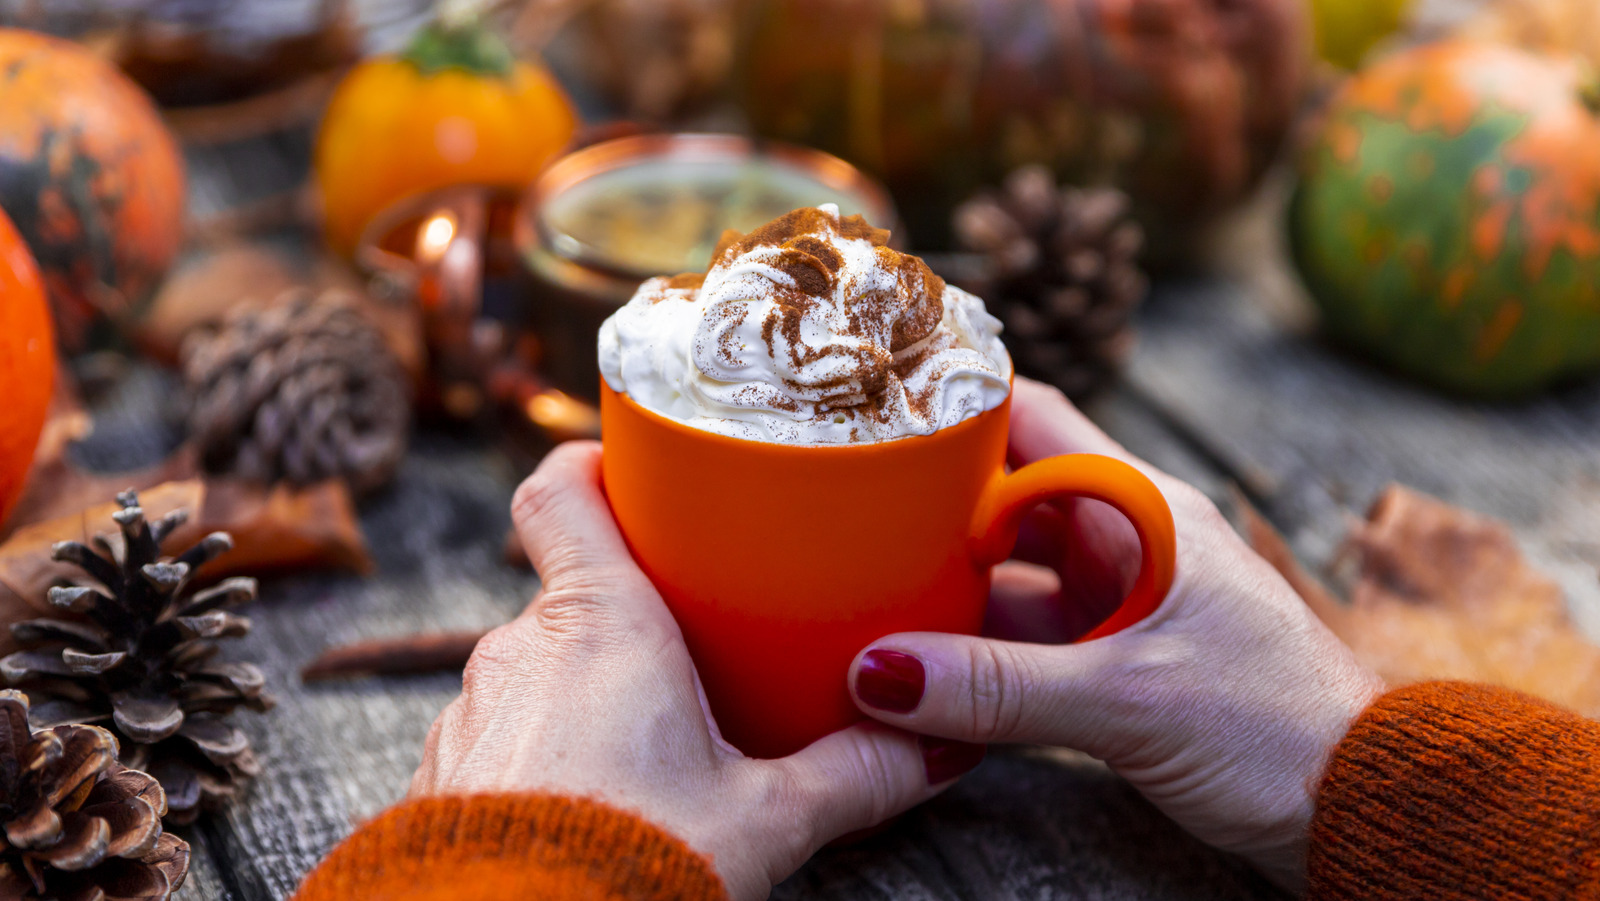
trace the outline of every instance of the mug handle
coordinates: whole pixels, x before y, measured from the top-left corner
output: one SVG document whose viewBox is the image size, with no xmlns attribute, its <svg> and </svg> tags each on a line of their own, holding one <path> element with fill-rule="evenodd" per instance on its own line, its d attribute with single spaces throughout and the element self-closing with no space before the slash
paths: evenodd
<svg viewBox="0 0 1600 901">
<path fill-rule="evenodd" d="M 1057 497 L 1076 496 L 1100 500 L 1119 510 L 1132 524 L 1141 542 L 1141 566 L 1136 582 L 1119 607 L 1104 622 L 1079 640 L 1085 641 L 1107 636 L 1133 625 L 1155 611 L 1171 588 L 1175 575 L 1176 553 L 1175 524 L 1169 505 L 1154 483 L 1134 466 L 1110 457 L 1091 454 L 1071 454 L 1042 459 L 1009 474 L 999 473 L 984 490 L 972 526 L 974 557 L 980 566 L 991 567 L 1007 559 L 1015 546 L 1022 518 L 1037 505 Z"/>
</svg>

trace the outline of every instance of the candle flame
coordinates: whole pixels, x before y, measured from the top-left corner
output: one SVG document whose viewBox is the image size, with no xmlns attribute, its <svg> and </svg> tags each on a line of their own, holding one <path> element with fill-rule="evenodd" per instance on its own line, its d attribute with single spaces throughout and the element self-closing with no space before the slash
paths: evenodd
<svg viewBox="0 0 1600 901">
<path fill-rule="evenodd" d="M 595 437 L 599 435 L 599 419 L 597 411 L 593 407 L 558 390 L 548 389 L 528 399 L 525 405 L 526 414 L 533 423 L 548 430 L 559 439 Z"/>
<path fill-rule="evenodd" d="M 417 256 L 420 262 L 427 263 L 437 262 L 442 257 L 456 234 L 456 222 L 454 217 L 446 212 L 438 212 L 428 219 L 419 233 L 418 239 Z"/>
</svg>

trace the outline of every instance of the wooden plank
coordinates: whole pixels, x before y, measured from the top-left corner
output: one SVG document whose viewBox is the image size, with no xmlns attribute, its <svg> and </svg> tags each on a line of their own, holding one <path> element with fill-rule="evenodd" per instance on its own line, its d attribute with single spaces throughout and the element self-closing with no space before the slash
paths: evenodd
<svg viewBox="0 0 1600 901">
<path fill-rule="evenodd" d="M 984 901 L 988 899 L 1095 899 L 1101 901 L 1276 899 L 1287 898 L 1239 861 L 1220 855 L 1188 836 L 1097 762 L 1075 754 L 1017 748 L 995 751 L 984 764 L 943 796 L 910 813 L 883 834 L 857 845 L 827 849 L 773 892 L 774 901 L 849 899 L 853 901 Z"/>
<path fill-rule="evenodd" d="M 193 828 L 183 828 L 176 832 L 191 844 L 190 870 L 184 885 L 175 896 L 180 901 L 242 901 L 242 897 L 228 889 L 223 873 L 218 869 L 211 850 L 203 834 Z"/>
<path fill-rule="evenodd" d="M 1328 561 L 1349 524 L 1389 482 L 1400 482 L 1506 521 L 1515 529 L 1531 559 L 1563 584 L 1576 619 L 1600 638 L 1600 383 L 1595 380 L 1519 404 L 1479 404 L 1442 396 L 1361 363 L 1316 339 L 1283 314 L 1291 300 L 1272 294 L 1293 284 L 1279 261 L 1279 276 L 1258 280 L 1259 290 L 1244 291 L 1223 280 L 1198 280 L 1159 287 L 1142 321 L 1142 340 L 1128 375 L 1130 390 L 1154 412 L 1188 430 L 1224 470 L 1261 485 L 1261 502 L 1305 560 Z"/>
</svg>

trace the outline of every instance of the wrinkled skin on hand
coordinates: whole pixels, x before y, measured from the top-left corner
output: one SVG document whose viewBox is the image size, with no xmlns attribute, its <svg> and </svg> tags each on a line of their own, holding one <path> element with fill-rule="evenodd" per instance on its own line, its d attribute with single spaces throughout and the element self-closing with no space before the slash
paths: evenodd
<svg viewBox="0 0 1600 901">
<path fill-rule="evenodd" d="M 1383 685 L 1313 616 L 1278 573 L 1246 547 L 1201 493 L 1131 457 L 1051 389 L 1018 378 L 1014 396 L 1011 450 L 1014 465 L 1058 453 L 1091 452 L 1121 457 L 1150 474 L 1173 507 L 1178 539 L 1177 581 L 1155 614 L 1121 633 L 1085 644 L 1066 644 L 1105 617 L 1132 580 L 1139 558 L 1136 535 L 1112 509 L 1087 500 L 1040 507 L 1025 524 L 1014 561 L 997 570 L 985 638 L 912 632 L 885 637 L 859 656 L 849 678 L 855 691 L 863 657 L 877 648 L 898 651 L 920 660 L 926 682 L 918 703 L 905 714 L 877 710 L 856 694 L 861 709 L 882 722 L 853 726 L 780 761 L 747 759 L 721 739 L 675 621 L 626 550 L 600 489 L 598 445 L 578 442 L 557 448 L 517 493 L 513 514 L 521 538 L 543 580 L 543 589 L 519 619 L 484 638 L 467 669 L 462 694 L 433 725 L 413 795 L 540 790 L 596 798 L 639 813 L 710 857 L 734 899 L 759 899 L 828 840 L 876 824 L 937 794 L 954 774 L 932 763 L 975 743 L 1032 742 L 1075 748 L 1101 758 L 1178 823 L 1218 848 L 1239 853 L 1286 887 L 1303 884 L 1306 837 L 1319 777 L 1336 743 Z"/>
<path fill-rule="evenodd" d="M 600 445 L 579 441 L 558 447 L 517 492 L 513 507 L 515 525 L 544 586 L 520 618 L 481 640 L 465 672 L 462 693 L 435 722 L 411 790 L 413 795 L 540 791 L 595 798 L 646 817 L 710 858 L 734 899 L 760 899 L 825 843 L 844 834 L 871 827 L 931 797 L 952 781 L 929 786 L 923 756 L 935 743 L 872 722 L 836 733 L 783 760 L 748 759 L 721 738 L 678 627 L 653 586 L 633 562 L 600 491 Z"/>
<path fill-rule="evenodd" d="M 1018 378 L 1014 392 L 1010 451 L 1014 466 L 1056 454 L 1085 452 L 1112 455 L 1137 466 L 1154 480 L 1173 508 L 1178 540 L 1177 579 L 1164 604 L 1147 619 L 1121 633 L 1083 644 L 1065 644 L 1109 615 L 1138 570 L 1138 539 L 1127 522 L 1107 505 L 1080 500 L 1042 507 L 1025 522 L 1014 562 L 997 569 L 985 638 L 923 633 L 887 636 L 862 653 L 852 668 L 852 686 L 872 648 L 915 655 L 925 669 L 926 688 L 916 709 L 900 714 L 877 710 L 857 696 L 860 709 L 885 723 L 926 734 L 972 742 L 1027 742 L 1076 748 L 1103 760 L 1166 814 L 1208 844 L 1243 855 L 1275 881 L 1293 888 L 1303 884 L 1306 839 L 1320 777 L 1333 749 L 1356 717 L 1384 687 L 1312 613 L 1273 568 L 1246 546 L 1202 493 L 1135 458 L 1089 422 L 1058 391 Z"/>
</svg>

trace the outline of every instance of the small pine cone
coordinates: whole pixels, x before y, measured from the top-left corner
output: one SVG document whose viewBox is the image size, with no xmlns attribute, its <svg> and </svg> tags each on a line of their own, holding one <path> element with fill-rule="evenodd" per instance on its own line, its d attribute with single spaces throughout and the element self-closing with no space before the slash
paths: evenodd
<svg viewBox="0 0 1600 901">
<path fill-rule="evenodd" d="M 1055 384 L 1076 400 L 1086 399 L 1113 381 L 1134 345 L 1131 317 L 1148 291 L 1148 280 L 1137 264 L 1144 242 L 1142 230 L 1131 218 L 1127 196 L 1112 188 L 1058 188 L 1048 169 L 1032 165 L 1012 172 L 1000 191 L 988 191 L 963 203 L 953 214 L 953 229 L 960 247 L 984 258 L 983 275 L 962 285 L 985 298 L 1006 326 L 1004 337 L 1020 374 Z"/>
<path fill-rule="evenodd" d="M 178 889 L 187 877 L 189 845 L 161 828 L 168 802 L 161 786 L 152 776 L 117 764 L 118 743 L 108 730 L 88 725 L 62 725 L 36 732 L 29 726 L 29 698 L 18 691 L 0 690 L 0 829 L 0 898 L 21 900 L 100 901 L 107 899 L 162 901 Z"/>
<path fill-rule="evenodd" d="M 53 547 L 53 559 L 72 564 L 84 572 L 83 584 L 50 588 L 48 601 L 61 615 L 12 623 L 10 631 L 20 650 L 0 659 L 0 678 L 34 698 L 29 720 L 39 729 L 72 724 L 104 724 L 119 741 L 122 764 L 151 774 L 165 791 L 167 822 L 183 825 L 230 800 L 259 770 L 247 736 L 226 719 L 238 707 L 264 712 L 272 706 L 261 671 L 251 664 L 218 662 L 219 640 L 246 635 L 251 622 L 224 609 L 256 598 L 256 580 L 234 577 L 202 591 L 190 590 L 194 572 L 233 546 L 231 536 L 217 531 L 175 557 L 162 557 L 161 542 L 187 519 L 187 511 L 175 511 L 154 522 L 147 521 L 133 491 L 117 496 L 122 509 L 112 516 L 120 531 L 94 537 L 98 552 L 79 542 L 60 542 Z"/>
<path fill-rule="evenodd" d="M 181 354 L 189 396 L 189 427 L 207 472 L 236 475 L 267 484 L 284 481 L 298 486 L 336 477 L 345 479 L 358 494 L 380 487 L 392 477 L 404 454 L 409 430 L 408 387 L 402 370 L 380 334 L 346 298 L 335 291 L 316 296 L 302 289 L 295 289 L 269 306 L 239 308 L 215 330 L 190 336 Z"/>
</svg>

